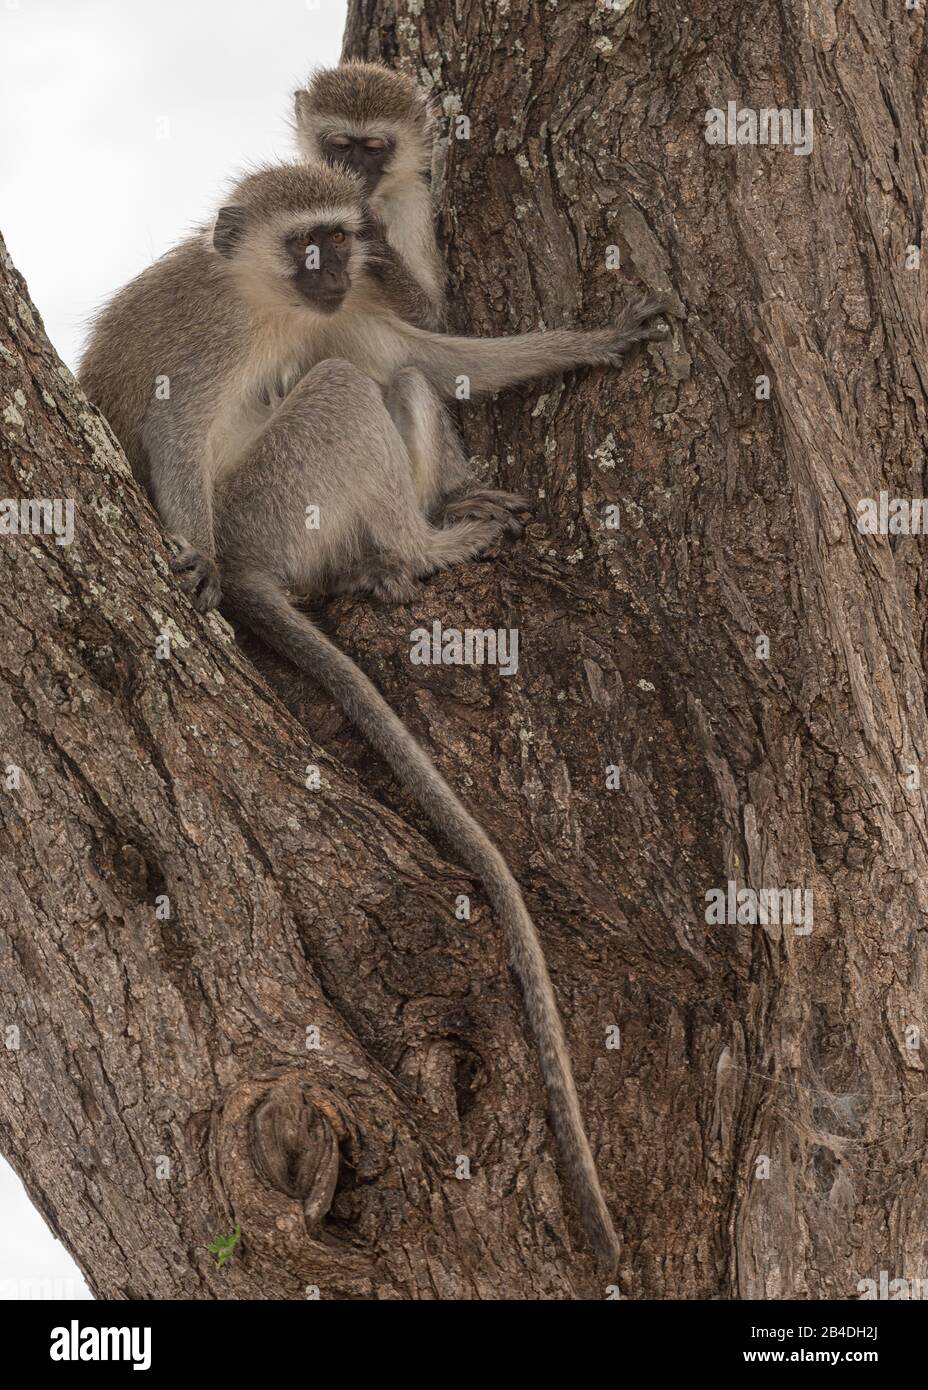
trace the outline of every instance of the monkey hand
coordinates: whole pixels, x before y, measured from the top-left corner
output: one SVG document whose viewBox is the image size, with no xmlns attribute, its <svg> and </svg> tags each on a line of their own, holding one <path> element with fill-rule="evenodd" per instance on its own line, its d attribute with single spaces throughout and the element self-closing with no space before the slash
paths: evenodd
<svg viewBox="0 0 928 1390">
<path fill-rule="evenodd" d="M 375 276 L 382 278 L 387 268 L 395 262 L 395 255 L 389 243 L 385 223 L 375 214 L 368 209 L 363 223 L 357 234 L 358 239 L 365 245 L 365 263 Z"/>
<path fill-rule="evenodd" d="M 644 341 L 661 341 L 669 336 L 670 328 L 665 318 L 658 317 L 664 313 L 664 306 L 659 298 L 648 294 L 626 305 L 613 329 L 612 338 L 603 359 L 609 365 L 619 365 L 623 356 L 634 344 Z"/>
<path fill-rule="evenodd" d="M 178 552 L 170 559 L 170 568 L 178 578 L 181 587 L 190 594 L 193 605 L 199 611 L 204 612 L 218 605 L 221 597 L 221 588 L 218 568 L 213 560 L 198 551 L 181 538 L 172 538 L 179 547 Z"/>
</svg>

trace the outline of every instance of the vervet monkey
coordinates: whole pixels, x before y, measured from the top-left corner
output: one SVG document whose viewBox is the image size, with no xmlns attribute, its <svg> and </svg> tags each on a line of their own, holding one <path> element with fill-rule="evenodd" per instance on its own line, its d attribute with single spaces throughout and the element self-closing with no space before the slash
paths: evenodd
<svg viewBox="0 0 928 1390">
<path fill-rule="evenodd" d="M 538 332 L 495 340 L 447 337 L 420 330 L 371 305 L 362 184 L 348 171 L 298 164 L 265 169 L 242 179 L 212 225 L 167 254 L 117 294 L 97 320 L 79 375 L 88 396 L 106 415 L 138 475 L 146 481 L 166 529 L 182 540 L 174 566 L 199 609 L 218 602 L 221 583 L 232 612 L 327 690 L 386 761 L 483 886 L 506 931 L 538 1049 L 555 1131 L 584 1222 L 607 1271 L 614 1274 L 619 1250 L 582 1121 L 562 1026 L 537 933 L 506 862 L 369 680 L 292 602 L 290 595 L 359 588 L 389 601 L 411 596 L 418 579 L 480 553 L 517 524 L 517 507 L 435 528 L 422 510 L 435 482 L 418 474 L 383 397 L 415 395 L 424 381 L 448 397 L 462 373 L 481 391 L 586 364 L 617 364 L 631 343 L 661 335 L 648 321 L 660 307 L 651 299 L 623 311 L 614 327 L 589 331 Z M 306 511 L 319 507 L 320 528 L 307 530 Z"/>
<path fill-rule="evenodd" d="M 349 61 L 333 69 L 318 71 L 294 98 L 294 123 L 300 155 L 309 162 L 343 166 L 357 173 L 364 181 L 367 202 L 374 219 L 373 232 L 385 244 L 373 272 L 395 314 L 419 327 L 436 331 L 444 326 L 445 300 L 445 269 L 436 244 L 432 200 L 427 175 L 431 163 L 433 118 L 427 97 L 409 77 L 374 63 Z"/>
<path fill-rule="evenodd" d="M 427 176 L 431 161 L 434 120 L 428 98 L 411 78 L 375 63 L 349 61 L 333 69 L 316 71 L 306 88 L 294 95 L 294 125 L 299 151 L 306 161 L 351 169 L 363 179 L 372 219 L 368 243 L 370 278 L 379 289 L 384 304 L 402 319 L 418 327 L 436 331 L 445 327 L 445 269 L 436 242 L 431 192 Z M 430 510 L 463 485 L 469 472 L 466 457 L 452 416 L 425 380 L 414 389 L 386 398 L 388 406 L 414 460 L 424 452 L 432 462 L 441 459 L 442 489 L 426 503 Z M 508 499 L 488 491 L 482 495 L 483 511 Z"/>
<path fill-rule="evenodd" d="M 349 168 L 363 178 L 372 220 L 368 262 L 385 304 L 401 318 L 418 327 L 436 331 L 445 327 L 445 269 L 437 247 L 429 175 L 434 121 L 428 98 L 411 78 L 375 63 L 349 61 L 334 69 L 316 71 L 306 89 L 294 93 L 294 123 L 299 151 L 306 161 Z M 414 458 L 424 447 L 431 459 L 441 458 L 444 497 L 463 485 L 468 475 L 467 461 L 453 417 L 425 381 L 402 399 L 387 398 L 388 407 Z M 484 508 L 503 500 L 495 493 L 483 494 Z"/>
</svg>

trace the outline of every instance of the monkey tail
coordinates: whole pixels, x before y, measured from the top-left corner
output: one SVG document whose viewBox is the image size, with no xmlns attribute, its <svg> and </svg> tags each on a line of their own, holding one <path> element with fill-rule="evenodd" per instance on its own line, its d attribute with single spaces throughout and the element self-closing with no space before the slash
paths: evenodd
<svg viewBox="0 0 928 1390">
<path fill-rule="evenodd" d="M 563 1028 L 542 948 L 519 888 L 504 859 L 479 824 L 473 819 L 415 739 L 362 670 L 291 603 L 271 576 L 255 570 L 223 574 L 223 589 L 231 610 L 272 647 L 319 682 L 366 737 L 482 884 L 506 932 L 514 965 L 522 987 L 527 1013 L 539 1053 L 554 1131 L 584 1225 L 607 1275 L 615 1275 L 621 1250 L 601 1188 L 583 1122 Z"/>
</svg>

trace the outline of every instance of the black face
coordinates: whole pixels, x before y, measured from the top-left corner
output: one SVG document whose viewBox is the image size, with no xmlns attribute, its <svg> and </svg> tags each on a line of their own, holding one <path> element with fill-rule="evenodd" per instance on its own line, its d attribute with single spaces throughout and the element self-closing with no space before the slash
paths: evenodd
<svg viewBox="0 0 928 1390">
<path fill-rule="evenodd" d="M 351 285 L 348 267 L 353 239 L 352 234 L 339 225 L 314 227 L 303 234 L 290 236 L 285 243 L 288 256 L 292 259 L 294 268 L 293 277 L 296 288 L 312 307 L 323 313 L 334 313 L 341 305 Z"/>
<path fill-rule="evenodd" d="M 323 155 L 329 164 L 342 166 L 360 175 L 365 181 L 368 194 L 372 192 L 386 170 L 395 151 L 396 141 L 388 137 L 358 137 L 347 134 L 335 133 L 322 138 Z"/>
</svg>

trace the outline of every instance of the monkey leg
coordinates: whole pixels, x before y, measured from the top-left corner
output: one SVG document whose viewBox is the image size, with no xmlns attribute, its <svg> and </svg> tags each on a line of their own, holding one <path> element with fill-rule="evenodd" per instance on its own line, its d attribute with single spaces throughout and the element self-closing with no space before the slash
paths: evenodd
<svg viewBox="0 0 928 1390">
<path fill-rule="evenodd" d="M 347 361 L 330 359 L 314 367 L 286 397 L 234 473 L 217 488 L 217 536 L 222 570 L 262 570 L 294 593 L 367 592 L 384 601 L 401 601 L 414 595 L 416 581 L 440 569 L 472 559 L 495 546 L 507 531 L 501 517 L 472 517 L 450 528 L 433 527 L 422 513 L 407 449 L 375 382 Z"/>
<path fill-rule="evenodd" d="M 447 497 L 462 488 L 468 478 L 468 466 L 456 428 L 442 400 L 422 372 L 415 368 L 403 368 L 394 375 L 385 391 L 385 403 L 410 455 L 416 489 L 423 510 L 427 516 Z M 448 528 L 466 520 L 493 520 L 500 523 L 507 534 L 515 538 L 521 535 L 530 508 L 526 499 L 515 494 L 482 489 L 447 504 L 443 508 L 443 525 Z"/>
<path fill-rule="evenodd" d="M 443 496 L 458 489 L 466 480 L 468 472 L 467 462 L 455 425 L 439 395 L 421 371 L 407 367 L 397 371 L 384 390 L 385 405 L 406 447 L 411 463 L 416 491 L 423 512 L 429 516 Z"/>
</svg>

